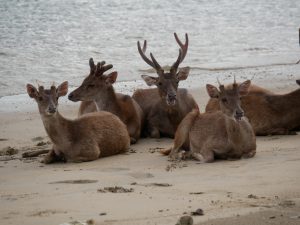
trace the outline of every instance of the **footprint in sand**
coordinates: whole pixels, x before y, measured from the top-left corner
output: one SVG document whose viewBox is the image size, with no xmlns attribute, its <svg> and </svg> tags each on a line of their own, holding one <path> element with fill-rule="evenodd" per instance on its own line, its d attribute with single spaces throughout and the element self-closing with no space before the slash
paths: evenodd
<svg viewBox="0 0 300 225">
<path fill-rule="evenodd" d="M 129 175 L 137 179 L 142 179 L 153 178 L 154 176 L 154 175 L 150 173 L 139 172 L 135 172 L 133 173 L 129 173 Z"/>
</svg>

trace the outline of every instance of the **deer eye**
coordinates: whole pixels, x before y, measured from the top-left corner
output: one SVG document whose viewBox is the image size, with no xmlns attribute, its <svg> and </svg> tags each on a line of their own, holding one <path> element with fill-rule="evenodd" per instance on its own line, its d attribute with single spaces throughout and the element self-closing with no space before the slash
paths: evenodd
<svg viewBox="0 0 300 225">
<path fill-rule="evenodd" d="M 162 82 L 159 82 L 158 85 L 161 86 L 162 84 Z"/>
<path fill-rule="evenodd" d="M 38 98 L 38 101 L 42 101 L 43 99 L 42 95 L 41 97 L 40 95 Z"/>
<path fill-rule="evenodd" d="M 223 103 L 227 103 L 227 99 L 225 98 L 223 98 L 221 99 Z"/>
<path fill-rule="evenodd" d="M 90 84 L 86 86 L 88 87 L 86 88 L 92 88 L 96 86 L 94 84 Z"/>
</svg>

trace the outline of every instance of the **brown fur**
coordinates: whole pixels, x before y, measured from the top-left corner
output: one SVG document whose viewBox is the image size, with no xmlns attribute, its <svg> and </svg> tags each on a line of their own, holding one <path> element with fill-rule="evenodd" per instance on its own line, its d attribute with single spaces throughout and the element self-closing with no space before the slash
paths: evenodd
<svg viewBox="0 0 300 225">
<path fill-rule="evenodd" d="M 74 120 L 70 120 L 65 118 L 57 111 L 58 99 L 61 96 L 67 94 L 67 82 L 65 82 L 56 89 L 53 85 L 50 90 L 38 90 L 30 84 L 27 85 L 27 91 L 30 97 L 35 99 L 38 104 L 40 114 L 46 131 L 53 144 L 53 148 L 43 160 L 44 163 L 50 163 L 59 160 L 63 160 L 77 162 L 81 162 L 95 160 L 99 158 L 124 152 L 129 148 L 130 139 L 125 126 L 118 117 L 108 112 L 98 112 L 87 114 Z M 61 89 L 63 90 L 63 94 L 59 94 Z"/>
<path fill-rule="evenodd" d="M 160 136 L 173 137 L 178 126 L 182 119 L 193 109 L 198 108 L 196 103 L 192 96 L 188 93 L 186 89 L 178 89 L 178 85 L 180 81 L 187 79 L 190 69 L 189 67 L 185 67 L 178 69 L 179 65 L 185 58 L 188 48 L 188 34 L 185 35 L 185 43 L 183 44 L 179 39 L 175 32 L 174 35 L 176 41 L 180 47 L 178 57 L 174 64 L 171 66 L 170 71 L 166 72 L 164 70 L 155 59 L 152 53 L 150 53 L 151 60 L 145 54 L 147 46 L 147 41 L 145 40 L 142 48 L 139 41 L 137 44 L 139 53 L 145 62 L 156 70 L 158 77 L 154 77 L 146 75 L 141 75 L 149 87 L 155 85 L 157 89 L 140 89 L 134 92 L 133 97 L 138 103 L 144 112 L 145 120 L 145 135 L 154 138 L 159 138 Z"/>
<path fill-rule="evenodd" d="M 112 85 L 116 80 L 117 76 L 117 72 L 113 72 L 107 75 L 103 74 L 100 68 L 100 62 L 97 66 L 99 70 L 93 71 L 91 67 L 91 73 L 85 78 L 80 87 L 79 87 L 69 94 L 69 99 L 72 101 L 82 101 L 79 111 L 79 115 L 91 112 L 97 111 L 107 111 L 112 113 L 119 117 L 125 124 L 130 135 L 132 144 L 137 142 L 140 137 L 143 118 L 143 113 L 140 107 L 136 102 L 136 101 L 129 96 L 118 93 L 115 93 L 114 89 Z"/>
<path fill-rule="evenodd" d="M 173 106 L 167 105 L 165 99 L 161 97 L 157 88 L 154 89 L 139 89 L 134 92 L 133 97 L 141 107 L 144 113 L 145 119 L 145 136 L 149 136 L 154 138 L 158 138 L 161 136 L 169 137 L 173 138 L 176 130 L 178 126 L 181 121 L 188 113 L 194 109 L 198 109 L 198 105 L 193 98 L 186 89 L 177 89 L 177 103 Z"/>
<path fill-rule="evenodd" d="M 241 101 L 241 105 L 245 112 L 246 117 L 248 117 L 256 135 L 273 135 L 296 134 L 293 130 L 300 127 L 300 88 L 287 94 L 273 94 L 269 91 L 258 93 L 250 91 L 248 95 L 242 97 Z M 213 112 L 221 109 L 220 108 L 216 99 L 210 99 L 206 107 L 206 112 Z"/>
<path fill-rule="evenodd" d="M 242 90 L 241 85 L 229 91 L 224 89 L 219 91 L 212 85 L 208 85 L 207 88 L 210 95 L 219 99 L 219 103 L 222 110 L 217 112 L 200 114 L 199 110 L 194 110 L 191 112 L 183 119 L 176 132 L 173 148 L 162 152 L 167 155 L 171 150 L 170 157 L 174 159 L 177 158 L 191 157 L 202 162 L 212 162 L 215 158 L 230 159 L 237 159 L 243 157 L 253 157 L 256 152 L 256 142 L 254 133 L 250 124 L 246 118 L 242 116 L 243 112 L 239 105 L 239 95 L 242 94 Z M 186 152 L 183 155 L 180 151 L 181 148 L 187 140 L 189 143 L 190 151 Z M 244 87 L 244 92 L 251 81 L 247 81 L 243 83 Z M 214 93 L 211 91 L 214 87 Z"/>
</svg>

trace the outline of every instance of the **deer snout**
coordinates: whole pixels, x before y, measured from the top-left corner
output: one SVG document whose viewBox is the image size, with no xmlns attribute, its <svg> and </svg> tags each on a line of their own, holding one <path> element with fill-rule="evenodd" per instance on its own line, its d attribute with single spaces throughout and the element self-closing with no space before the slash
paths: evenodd
<svg viewBox="0 0 300 225">
<path fill-rule="evenodd" d="M 55 106 L 50 106 L 47 108 L 47 112 L 48 114 L 52 114 L 56 113 L 56 109 L 57 110 Z"/>
<path fill-rule="evenodd" d="M 75 101 L 73 102 L 79 101 L 78 98 L 77 100 L 73 92 L 72 92 L 68 95 L 68 99 L 71 101 Z"/>
<path fill-rule="evenodd" d="M 169 105 L 175 105 L 176 104 L 177 96 L 176 98 L 176 93 L 170 93 L 172 94 L 167 94 L 167 98 L 166 98 L 168 106 Z"/>
<path fill-rule="evenodd" d="M 235 114 L 235 118 L 238 120 L 242 120 L 241 119 L 244 115 L 244 111 L 242 110 L 237 110 Z"/>
</svg>

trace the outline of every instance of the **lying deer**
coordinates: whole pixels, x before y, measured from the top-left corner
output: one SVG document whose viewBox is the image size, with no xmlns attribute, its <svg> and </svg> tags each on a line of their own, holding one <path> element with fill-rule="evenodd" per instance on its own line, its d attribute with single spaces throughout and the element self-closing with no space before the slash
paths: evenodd
<svg viewBox="0 0 300 225">
<path fill-rule="evenodd" d="M 187 113 L 198 107 L 195 101 L 186 89 L 178 89 L 178 85 L 180 81 L 187 79 L 190 69 L 189 67 L 185 67 L 178 70 L 178 66 L 185 58 L 188 48 L 188 35 L 186 34 L 186 40 L 185 45 L 181 42 L 175 32 L 174 34 L 175 38 L 180 47 L 179 54 L 176 62 L 171 67 L 170 72 L 165 72 L 151 53 L 150 54 L 151 59 L 147 58 L 145 54 L 148 42 L 144 41 L 143 50 L 137 41 L 138 50 L 140 55 L 145 62 L 156 70 L 158 77 L 154 77 L 145 75 L 141 76 L 149 87 L 154 85 L 158 88 L 152 89 L 139 89 L 134 92 L 133 97 L 141 107 L 144 113 L 145 119 L 146 134 L 153 138 L 158 138 L 161 136 L 173 137 L 178 125 Z"/>
<path fill-rule="evenodd" d="M 258 93 L 250 91 L 248 95 L 241 98 L 241 105 L 245 112 L 246 117 L 248 117 L 256 135 L 280 135 L 297 134 L 293 130 L 300 127 L 300 87 L 298 89 L 287 94 L 274 94 L 269 91 Z M 221 109 L 220 108 L 216 99 L 210 99 L 206 107 L 206 112 L 213 112 Z M 300 80 L 296 80 L 297 84 L 300 85 Z"/>
<path fill-rule="evenodd" d="M 102 74 L 113 67 L 111 64 L 105 65 L 104 61 L 95 65 L 92 57 L 89 62 L 90 66 L 90 73 L 83 81 L 80 87 L 79 87 L 69 94 L 68 98 L 72 101 L 83 101 L 80 108 L 80 112 L 90 112 L 96 110 L 93 106 L 95 102 L 98 111 L 107 111 L 112 113 L 119 117 L 125 124 L 129 133 L 131 140 L 131 144 L 136 143 L 140 136 L 143 116 L 143 113 L 139 105 L 130 96 L 117 93 L 116 94 L 112 85 L 116 81 L 118 73 L 115 71 L 107 75 Z M 90 102 L 94 100 L 94 103 Z"/>
<path fill-rule="evenodd" d="M 253 157 L 256 152 L 256 142 L 255 135 L 251 126 L 244 114 L 242 109 L 240 106 L 240 96 L 245 96 L 252 81 L 248 80 L 238 85 L 239 84 L 234 83 L 231 89 L 225 89 L 224 85 L 220 84 L 219 91 L 214 85 L 206 84 L 207 91 L 210 97 L 216 99 L 222 111 L 217 111 L 213 113 L 206 113 L 200 114 L 198 110 L 194 110 L 191 112 L 183 119 L 178 128 L 175 135 L 174 145 L 169 156 L 174 159 L 184 157 L 191 157 L 202 162 L 212 162 L 215 158 L 228 159 L 237 159 L 243 157 Z M 190 151 L 183 153 L 178 150 L 187 142 L 189 143 Z M 168 154 L 171 150 L 168 150 L 162 153 Z"/>
<path fill-rule="evenodd" d="M 38 91 L 32 84 L 27 84 L 27 92 L 30 97 L 35 99 L 38 105 L 39 111 L 46 131 L 53 144 L 52 150 L 47 154 L 43 160 L 44 163 L 51 163 L 55 161 L 63 160 L 77 162 L 81 162 L 95 160 L 101 157 L 108 156 L 124 152 L 129 148 L 129 136 L 125 126 L 119 118 L 108 112 L 98 112 L 85 115 L 77 119 L 73 120 L 66 119 L 57 111 L 58 101 L 59 97 L 67 95 L 68 89 L 68 82 L 64 82 L 57 87 L 53 86 L 49 89 L 44 89 L 44 86 L 39 86 Z"/>
</svg>

